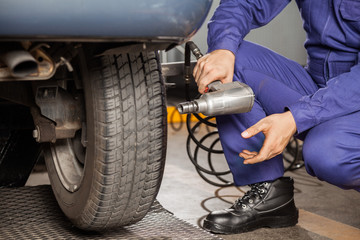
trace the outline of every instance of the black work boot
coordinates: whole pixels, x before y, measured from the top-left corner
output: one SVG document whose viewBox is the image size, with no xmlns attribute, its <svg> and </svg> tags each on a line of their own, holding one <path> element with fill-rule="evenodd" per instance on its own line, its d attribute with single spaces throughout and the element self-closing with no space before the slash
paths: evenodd
<svg viewBox="0 0 360 240">
<path fill-rule="evenodd" d="M 211 212 L 204 221 L 203 228 L 214 233 L 227 234 L 232 234 L 250 231 L 263 227 L 269 227 L 273 228 L 293 226 L 298 222 L 298 211 L 294 204 L 293 179 L 289 177 L 283 177 L 271 182 L 263 182 L 250 185 L 251 189 L 241 198 L 239 198 L 231 208 L 223 210 Z"/>
</svg>

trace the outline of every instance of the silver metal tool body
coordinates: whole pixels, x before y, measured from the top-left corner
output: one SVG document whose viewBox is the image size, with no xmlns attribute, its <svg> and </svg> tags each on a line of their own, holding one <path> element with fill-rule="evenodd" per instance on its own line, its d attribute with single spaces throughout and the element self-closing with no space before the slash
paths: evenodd
<svg viewBox="0 0 360 240">
<path fill-rule="evenodd" d="M 254 94 L 251 88 L 245 84 L 237 81 L 229 83 L 223 84 L 219 81 L 215 81 L 209 85 L 209 92 L 205 93 L 198 99 L 191 101 L 181 103 L 177 105 L 178 110 L 181 114 L 192 113 L 201 113 L 207 116 L 214 116 L 221 115 L 242 113 L 250 111 L 253 105 L 254 101 Z"/>
<path fill-rule="evenodd" d="M 181 114 L 192 113 L 201 113 L 208 116 L 212 116 L 242 113 L 248 112 L 252 109 L 254 102 L 254 94 L 251 88 L 247 85 L 238 81 L 223 84 L 219 79 L 209 84 L 205 93 L 198 99 L 178 104 L 177 109 Z M 185 46 L 185 64 L 184 73 L 185 84 L 188 85 L 191 77 L 190 64 L 190 50 L 198 61 L 203 55 L 198 47 L 192 41 L 188 41 Z"/>
</svg>

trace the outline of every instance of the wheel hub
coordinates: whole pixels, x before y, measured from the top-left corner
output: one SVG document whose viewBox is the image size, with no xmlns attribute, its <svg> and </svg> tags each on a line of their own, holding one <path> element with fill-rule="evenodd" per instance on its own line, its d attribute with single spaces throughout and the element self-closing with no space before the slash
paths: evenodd
<svg viewBox="0 0 360 240">
<path fill-rule="evenodd" d="M 73 143 L 78 141 L 77 138 L 73 139 L 65 139 L 57 140 L 57 142 L 51 146 L 51 153 L 53 158 L 56 171 L 63 186 L 70 192 L 74 192 L 78 189 L 81 184 L 84 169 L 85 149 L 78 149 L 82 146 Z"/>
</svg>

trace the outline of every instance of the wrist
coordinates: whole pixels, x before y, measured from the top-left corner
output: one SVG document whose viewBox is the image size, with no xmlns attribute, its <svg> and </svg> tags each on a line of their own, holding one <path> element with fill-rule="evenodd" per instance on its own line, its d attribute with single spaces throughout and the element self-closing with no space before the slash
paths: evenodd
<svg viewBox="0 0 360 240">
<path fill-rule="evenodd" d="M 227 56 L 231 58 L 235 59 L 235 55 L 231 50 L 223 49 L 218 49 L 216 50 L 215 50 L 211 53 L 218 54 L 219 54 Z"/>
<path fill-rule="evenodd" d="M 295 120 L 291 112 L 292 111 L 287 111 L 283 113 L 286 117 L 289 128 L 291 130 L 292 134 L 295 134 L 297 130 L 297 128 Z"/>
</svg>

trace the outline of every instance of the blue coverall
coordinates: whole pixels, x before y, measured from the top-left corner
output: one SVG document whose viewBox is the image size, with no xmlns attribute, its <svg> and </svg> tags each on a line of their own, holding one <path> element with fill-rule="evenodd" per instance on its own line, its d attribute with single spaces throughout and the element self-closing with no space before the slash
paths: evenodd
<svg viewBox="0 0 360 240">
<path fill-rule="evenodd" d="M 261 133 L 249 139 L 242 138 L 240 133 L 268 115 L 290 110 L 295 120 L 297 128 L 296 136 L 304 140 L 303 149 L 303 156 L 308 173 L 330 183 L 345 189 L 354 189 L 360 192 L 360 53 L 360 0 L 296 0 L 302 16 L 307 37 L 305 45 L 308 55 L 308 65 L 304 68 L 299 64 L 263 47 L 243 40 L 250 30 L 265 25 L 275 17 L 291 0 L 222 0 L 209 23 L 208 42 L 209 52 L 219 49 L 227 49 L 236 54 L 234 80 L 246 83 L 253 89 L 256 97 L 253 109 L 248 113 L 223 116 L 217 118 L 219 132 L 226 159 L 233 174 L 235 185 L 245 185 L 258 182 L 272 180 L 282 176 L 284 169 L 281 154 L 262 163 L 245 165 L 238 154 L 244 149 L 259 152 L 265 136 Z"/>
</svg>

